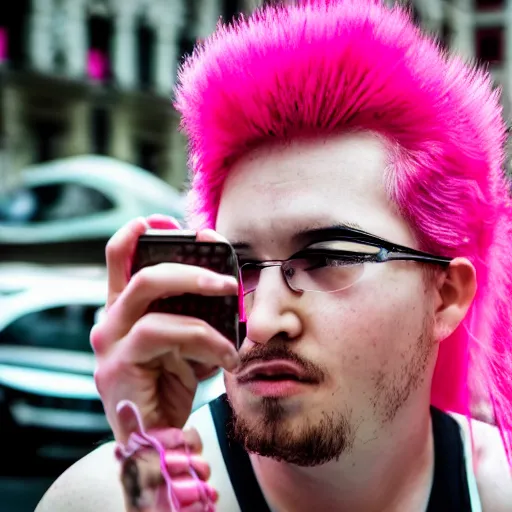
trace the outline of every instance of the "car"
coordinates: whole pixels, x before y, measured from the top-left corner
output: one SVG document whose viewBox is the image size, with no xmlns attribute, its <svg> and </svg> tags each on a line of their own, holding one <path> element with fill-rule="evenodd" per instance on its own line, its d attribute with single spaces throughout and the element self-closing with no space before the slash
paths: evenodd
<svg viewBox="0 0 512 512">
<path fill-rule="evenodd" d="M 43 266 L 31 263 L 0 263 L 0 298 L 10 296 L 38 286 L 58 286 L 65 285 L 69 280 L 74 278 L 89 279 L 106 279 L 106 267 L 100 265 L 80 266 L 73 265 Z"/>
<path fill-rule="evenodd" d="M 104 282 L 84 279 L 69 279 L 64 283 L 49 277 L 45 284 L 41 278 L 35 286 L 25 287 L 0 297 L 0 424 L 9 437 L 23 440 L 20 446 L 27 454 L 33 454 L 41 458 L 75 459 L 90 451 L 91 445 L 109 437 L 109 429 L 93 380 L 94 360 L 89 343 L 89 333 L 94 321 L 97 310 L 104 304 L 105 294 Z"/>
<path fill-rule="evenodd" d="M 109 157 L 94 155 L 85 155 L 34 165 L 21 171 L 15 186 L 0 190 L 0 257 L 2 261 L 20 261 L 40 263 L 90 264 L 104 262 L 104 248 L 107 241 L 122 225 L 133 218 L 158 213 L 170 215 L 182 221 L 184 216 L 184 196 L 161 179 L 142 169 Z"/>
<path fill-rule="evenodd" d="M 1 439 L 20 439 L 19 448 L 27 456 L 34 456 L 41 460 L 61 460 L 69 464 L 87 453 L 102 441 L 109 439 L 111 434 L 94 381 L 95 360 L 89 342 L 89 334 L 105 301 L 106 285 L 104 278 L 91 277 L 91 268 L 72 277 L 58 270 L 40 267 L 38 279 L 0 295 L 0 427 L 5 435 Z M 199 385 L 193 405 L 193 411 L 225 391 L 221 372 Z M 2 264 L 0 270 L 0 284 L 2 273 Z M 20 461 L 24 460 L 20 453 Z"/>
</svg>

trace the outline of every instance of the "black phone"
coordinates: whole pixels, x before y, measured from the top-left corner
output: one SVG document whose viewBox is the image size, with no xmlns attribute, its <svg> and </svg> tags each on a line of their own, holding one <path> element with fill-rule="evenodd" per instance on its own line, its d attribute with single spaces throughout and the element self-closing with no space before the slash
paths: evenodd
<svg viewBox="0 0 512 512">
<path fill-rule="evenodd" d="M 133 275 L 144 267 L 161 263 L 176 263 L 199 266 L 221 274 L 233 276 L 239 281 L 239 272 L 238 261 L 235 251 L 229 243 L 221 242 L 210 242 L 196 241 L 196 232 L 183 230 L 149 230 L 139 237 L 132 264 L 131 273 Z M 186 315 L 202 319 L 211 325 L 234 344 L 238 350 L 245 337 L 245 322 L 241 321 L 239 296 L 218 296 L 214 297 L 191 294 L 185 294 L 180 296 L 166 297 L 155 301 L 149 306 L 149 311 Z"/>
</svg>

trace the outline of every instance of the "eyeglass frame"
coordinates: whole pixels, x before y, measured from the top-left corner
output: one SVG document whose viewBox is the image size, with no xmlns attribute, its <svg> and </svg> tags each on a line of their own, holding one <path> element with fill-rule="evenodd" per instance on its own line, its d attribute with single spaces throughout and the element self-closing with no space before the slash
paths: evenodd
<svg viewBox="0 0 512 512">
<path fill-rule="evenodd" d="M 422 263 L 439 265 L 444 268 L 448 267 L 454 258 L 440 256 L 407 247 L 355 228 L 347 227 L 342 230 L 344 234 L 339 234 L 327 237 L 322 241 L 334 241 L 339 240 L 352 242 L 379 248 L 378 252 L 374 254 L 357 253 L 358 263 L 383 263 L 391 261 L 414 261 Z M 302 293 L 306 291 L 313 291 L 319 293 L 332 293 L 349 288 L 356 282 L 346 288 L 331 291 L 298 289 L 293 287 L 285 273 L 284 265 L 289 262 L 311 256 L 325 256 L 335 260 L 346 259 L 347 252 L 334 249 L 311 249 L 305 248 L 295 253 L 287 259 L 279 260 L 248 261 L 239 265 L 240 281 L 243 289 L 242 268 L 247 265 L 253 265 L 261 269 L 279 266 L 282 276 L 289 289 L 294 292 Z M 255 291 L 256 287 L 248 292 L 243 291 L 244 296 Z M 343 259 L 340 253 L 344 254 Z"/>
</svg>

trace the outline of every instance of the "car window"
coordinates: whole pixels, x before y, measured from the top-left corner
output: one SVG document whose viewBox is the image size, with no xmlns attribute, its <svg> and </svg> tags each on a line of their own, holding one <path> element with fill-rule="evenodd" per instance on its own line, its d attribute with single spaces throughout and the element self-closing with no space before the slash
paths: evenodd
<svg viewBox="0 0 512 512">
<path fill-rule="evenodd" d="M 17 190 L 11 195 L 0 200 L 0 221 L 15 223 L 38 222 L 53 221 L 80 217 L 109 210 L 114 207 L 112 201 L 98 190 L 77 183 L 60 183 L 62 184 L 45 185 Z"/>
<path fill-rule="evenodd" d="M 66 306 L 49 308 L 25 314 L 14 321 L 0 332 L 0 345 L 6 345 L 31 346 L 41 348 L 52 348 L 86 352 L 91 352 L 89 338 L 90 330 L 94 324 L 95 316 L 98 306 L 88 305 L 70 305 Z"/>
</svg>

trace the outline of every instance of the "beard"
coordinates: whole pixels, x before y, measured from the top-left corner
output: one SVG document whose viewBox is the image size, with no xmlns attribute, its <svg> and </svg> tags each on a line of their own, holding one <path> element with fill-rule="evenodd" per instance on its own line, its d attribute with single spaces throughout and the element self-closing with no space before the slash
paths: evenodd
<svg viewBox="0 0 512 512">
<path fill-rule="evenodd" d="M 321 465 L 333 460 L 338 460 L 342 454 L 348 452 L 353 446 L 355 434 L 347 415 L 322 412 L 321 418 L 314 423 L 308 421 L 295 428 L 287 425 L 286 420 L 289 413 L 280 399 L 264 397 L 261 401 L 261 419 L 255 424 L 245 419 L 243 415 L 233 411 L 233 419 L 228 428 L 228 436 L 243 446 L 247 452 L 303 467 L 311 467 Z"/>
<path fill-rule="evenodd" d="M 227 393 L 233 412 L 231 423 L 227 425 L 228 435 L 231 439 L 243 446 L 247 452 L 303 467 L 312 467 L 339 460 L 344 454 L 349 454 L 354 447 L 358 428 L 366 421 L 363 417 L 354 419 L 352 411 L 347 402 L 335 410 L 323 411 L 311 418 L 306 409 L 298 419 L 298 407 L 290 407 L 287 401 L 280 398 L 263 397 L 258 400 L 258 412 L 256 416 L 231 400 L 228 387 Z M 433 352 L 433 317 L 427 314 L 424 319 L 422 332 L 401 365 L 391 374 L 385 374 L 380 370 L 369 376 L 375 384 L 374 393 L 369 402 L 366 417 L 382 427 L 394 419 L 398 413 L 408 401 L 412 393 L 423 384 Z M 254 360 L 267 361 L 275 359 L 291 360 L 305 368 L 321 382 L 326 378 L 323 370 L 302 359 L 284 344 L 269 345 L 263 346 L 256 346 L 250 354 L 241 359 L 241 369 Z"/>
<path fill-rule="evenodd" d="M 305 413 L 297 426 L 297 421 L 298 407 L 291 407 L 285 399 L 270 397 L 259 398 L 258 407 L 258 418 L 250 419 L 245 411 L 239 410 L 229 397 L 230 393 L 228 388 L 228 396 L 233 412 L 231 423 L 227 425 L 228 435 L 231 439 L 243 446 L 247 452 L 253 453 L 276 460 L 304 467 L 317 466 L 338 458 L 352 447 L 356 432 L 352 427 L 349 411 L 330 413 L 324 411 L 312 422 Z M 325 380 L 325 373 L 321 368 L 302 358 L 292 351 L 284 344 L 277 343 L 264 346 L 256 346 L 249 355 L 241 358 L 242 369 L 254 361 L 290 360 L 302 367 L 310 380 L 318 384 Z"/>
</svg>

